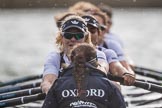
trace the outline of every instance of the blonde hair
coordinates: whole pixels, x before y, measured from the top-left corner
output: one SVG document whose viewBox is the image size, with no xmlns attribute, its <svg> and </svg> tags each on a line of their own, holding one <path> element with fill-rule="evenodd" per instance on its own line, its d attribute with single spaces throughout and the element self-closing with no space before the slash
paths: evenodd
<svg viewBox="0 0 162 108">
<path fill-rule="evenodd" d="M 54 15 L 54 19 L 58 28 L 60 29 L 61 25 L 64 20 L 64 18 L 65 20 L 67 16 L 68 17 L 72 15 L 74 15 L 79 16 L 77 15 L 81 16 L 84 12 L 83 11 L 79 11 L 73 12 L 67 11 L 69 12 L 66 12 L 59 14 L 55 16 Z"/>
<path fill-rule="evenodd" d="M 107 5 L 106 5 L 102 3 L 103 4 L 99 4 L 98 6 L 102 12 L 106 13 L 106 15 L 110 17 L 111 18 L 112 18 L 112 14 L 113 15 L 111 6 Z"/>
<path fill-rule="evenodd" d="M 84 1 L 80 1 L 76 3 L 68 9 L 70 10 L 69 11 L 75 12 L 76 11 L 80 11 L 80 10 L 85 12 L 90 11 L 88 12 L 93 11 L 91 12 L 95 11 L 94 12 L 96 11 L 100 11 L 100 9 L 96 6 L 93 4 L 89 2 Z"/>
<path fill-rule="evenodd" d="M 56 16 L 54 16 L 54 19 L 58 28 L 62 27 L 61 26 L 62 21 L 63 22 L 65 18 L 70 16 L 73 15 L 78 15 L 74 12 L 65 12 L 60 14 L 59 14 Z"/>
<path fill-rule="evenodd" d="M 97 11 L 99 12 L 95 12 L 91 15 L 100 16 L 98 17 L 102 18 L 104 25 L 107 25 L 108 20 L 108 16 L 106 15 L 107 14 L 101 11 Z"/>
<path fill-rule="evenodd" d="M 56 44 L 61 52 L 63 52 L 64 47 L 62 42 L 63 36 L 61 35 L 62 29 L 61 27 L 60 30 L 57 35 L 56 38 Z M 63 24 L 69 20 L 72 19 L 76 19 L 80 21 L 82 21 L 86 26 L 86 23 L 83 18 L 82 18 L 79 16 L 75 15 L 71 15 L 71 16 L 65 18 L 65 20 L 61 23 Z M 86 29 L 86 33 L 85 38 L 85 42 L 89 44 L 92 44 L 91 40 L 91 36 L 90 31 L 89 33 L 87 26 Z"/>
</svg>

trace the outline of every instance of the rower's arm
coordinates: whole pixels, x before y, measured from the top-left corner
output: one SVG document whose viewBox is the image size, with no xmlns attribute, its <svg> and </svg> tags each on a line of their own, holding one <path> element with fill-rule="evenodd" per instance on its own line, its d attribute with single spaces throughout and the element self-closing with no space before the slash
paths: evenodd
<svg viewBox="0 0 162 108">
<path fill-rule="evenodd" d="M 119 76 L 123 77 L 122 76 L 125 72 L 129 72 L 119 63 L 121 62 L 112 62 L 108 65 L 110 66 L 110 72 L 114 75 Z"/>
<path fill-rule="evenodd" d="M 107 74 L 109 70 L 109 66 L 108 63 L 103 60 L 99 60 L 99 62 L 98 60 L 99 66 L 96 68 L 102 71 L 106 74 Z"/>
<path fill-rule="evenodd" d="M 54 74 L 46 74 L 43 78 L 41 84 L 42 91 L 47 94 L 52 85 L 57 78 L 58 77 Z"/>
<path fill-rule="evenodd" d="M 134 84 L 135 79 L 135 75 L 130 73 L 129 71 L 120 64 L 120 62 L 114 62 L 110 63 L 110 72 L 114 75 L 116 75 L 124 78 L 124 84 L 126 85 L 130 85 Z"/>
<path fill-rule="evenodd" d="M 41 86 L 43 92 L 47 94 L 47 93 L 51 87 L 53 83 L 57 78 L 59 74 L 60 64 L 60 53 L 55 52 L 51 52 L 47 57 L 44 65 L 44 69 L 42 81 Z"/>
<path fill-rule="evenodd" d="M 104 72 L 106 75 L 109 70 L 109 67 L 106 57 L 105 53 L 101 51 L 97 50 L 97 57 L 99 66 L 97 68 Z"/>
<path fill-rule="evenodd" d="M 127 62 L 128 61 L 121 61 L 119 62 L 123 65 L 122 66 L 126 68 L 130 74 L 135 75 L 135 73 Z"/>
</svg>

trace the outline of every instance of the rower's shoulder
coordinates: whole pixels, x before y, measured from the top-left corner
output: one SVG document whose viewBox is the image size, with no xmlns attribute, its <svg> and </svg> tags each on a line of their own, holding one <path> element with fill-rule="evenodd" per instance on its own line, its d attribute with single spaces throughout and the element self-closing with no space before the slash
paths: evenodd
<svg viewBox="0 0 162 108">
<path fill-rule="evenodd" d="M 46 61 L 53 60 L 58 60 L 56 61 L 60 60 L 60 53 L 56 51 L 52 51 L 51 53 L 50 51 L 46 57 Z"/>
<path fill-rule="evenodd" d="M 52 57 L 59 56 L 60 56 L 61 53 L 57 51 L 52 51 L 48 53 L 48 56 L 54 56 Z"/>
<path fill-rule="evenodd" d="M 120 36 L 117 34 L 110 32 L 111 33 L 106 33 L 105 36 L 105 38 L 110 39 L 116 39 L 114 40 L 118 39 L 116 40 L 121 40 Z"/>
</svg>

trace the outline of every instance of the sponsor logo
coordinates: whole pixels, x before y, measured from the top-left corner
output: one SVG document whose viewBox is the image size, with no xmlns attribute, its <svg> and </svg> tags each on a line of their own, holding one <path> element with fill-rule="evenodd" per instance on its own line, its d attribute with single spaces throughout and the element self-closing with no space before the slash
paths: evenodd
<svg viewBox="0 0 162 108">
<path fill-rule="evenodd" d="M 93 108 L 97 108 L 97 107 L 94 103 L 90 102 L 87 102 L 79 100 L 78 101 L 70 103 L 70 107 L 86 107 L 87 108 L 88 107 Z"/>
<path fill-rule="evenodd" d="M 96 20 L 93 20 L 93 23 L 97 23 Z"/>
<path fill-rule="evenodd" d="M 87 22 L 91 19 L 88 18 L 83 19 Z"/>
<path fill-rule="evenodd" d="M 105 91 L 102 89 L 88 89 L 90 90 L 86 90 L 86 97 L 92 96 L 101 97 L 105 96 Z M 76 89 L 72 90 L 63 90 L 62 93 L 62 97 L 66 98 L 69 97 L 76 97 L 78 94 L 78 90 Z"/>
<path fill-rule="evenodd" d="M 73 24 L 78 24 L 79 22 L 75 20 L 70 22 Z"/>
</svg>

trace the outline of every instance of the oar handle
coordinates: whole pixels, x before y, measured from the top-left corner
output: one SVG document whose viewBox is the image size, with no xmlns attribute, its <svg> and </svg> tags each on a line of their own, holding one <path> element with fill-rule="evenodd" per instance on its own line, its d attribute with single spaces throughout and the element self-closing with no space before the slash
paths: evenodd
<svg viewBox="0 0 162 108">
<path fill-rule="evenodd" d="M 119 82 L 122 84 L 124 83 L 124 78 L 118 76 L 114 76 L 110 74 L 108 74 L 107 77 L 108 79 Z"/>
<path fill-rule="evenodd" d="M 21 97 L 8 100 L 0 101 L 0 108 L 7 107 L 15 105 L 25 104 L 26 103 L 33 102 L 38 100 L 42 100 L 46 98 L 44 97 L 47 96 L 43 93 L 39 94 L 38 94 L 30 96 Z"/>
</svg>

